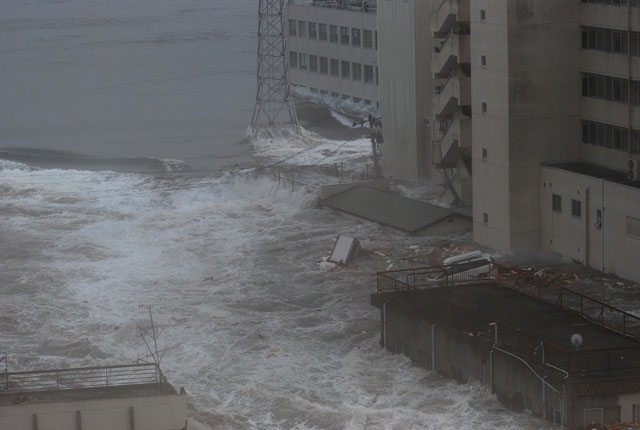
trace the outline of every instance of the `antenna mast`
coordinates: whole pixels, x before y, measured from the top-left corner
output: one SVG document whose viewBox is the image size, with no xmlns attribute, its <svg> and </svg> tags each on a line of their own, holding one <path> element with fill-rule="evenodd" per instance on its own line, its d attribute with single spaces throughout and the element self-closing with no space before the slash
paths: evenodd
<svg viewBox="0 0 640 430">
<path fill-rule="evenodd" d="M 288 63 L 286 55 L 284 0 L 259 0 L 258 60 L 256 101 L 251 126 L 254 137 L 260 129 L 287 128 L 292 128 L 299 134 L 297 117 L 290 99 L 290 89 L 287 77 Z"/>
</svg>

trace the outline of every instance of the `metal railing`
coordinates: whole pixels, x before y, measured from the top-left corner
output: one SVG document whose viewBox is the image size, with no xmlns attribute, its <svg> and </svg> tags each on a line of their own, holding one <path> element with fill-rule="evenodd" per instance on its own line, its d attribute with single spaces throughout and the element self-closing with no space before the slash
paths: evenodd
<svg viewBox="0 0 640 430">
<path fill-rule="evenodd" d="M 453 69 L 451 69 L 445 80 L 434 88 L 434 93 L 439 95 L 443 92 L 450 80 L 454 77 L 455 77 L 455 73 Z"/>
<path fill-rule="evenodd" d="M 21 392 L 54 391 L 94 388 L 106 388 L 120 386 L 166 383 L 166 379 L 157 365 L 151 364 L 139 364 L 96 367 L 59 369 L 35 371 L 11 372 L 0 373 L 0 394 L 4 392 L 15 393 Z"/>
<path fill-rule="evenodd" d="M 527 334 L 520 330 L 476 312 L 462 307 L 441 297 L 431 294 L 428 290 L 432 288 L 492 283 L 513 289 L 540 300 L 580 314 L 585 319 L 619 333 L 636 338 L 640 332 L 640 318 L 597 300 L 564 287 L 531 275 L 526 272 L 493 263 L 489 278 L 472 275 L 474 267 L 465 262 L 450 266 L 438 266 L 380 272 L 376 274 L 378 294 L 422 292 L 428 299 L 419 303 L 419 311 L 429 315 L 432 319 L 448 326 L 460 329 L 488 339 L 530 363 L 553 367 L 569 374 L 583 374 L 640 369 L 640 347 L 608 348 L 593 350 L 571 350 Z"/>
<path fill-rule="evenodd" d="M 640 318 L 630 313 L 598 300 L 568 288 L 558 283 L 547 280 L 525 271 L 500 265 L 494 264 L 496 271 L 496 281 L 503 285 L 548 303 L 550 303 L 563 309 L 573 311 L 589 321 L 607 328 L 618 333 L 640 340 Z"/>
<path fill-rule="evenodd" d="M 312 0 L 311 2 L 305 1 L 304 3 L 312 6 L 329 8 L 366 13 L 377 13 L 377 7 L 375 2 L 359 1 L 350 1 L 346 0 L 342 1 L 338 0 Z"/>
<path fill-rule="evenodd" d="M 487 277 L 473 275 L 473 270 L 488 264 L 484 261 L 478 262 L 473 261 L 443 266 L 435 266 L 380 272 L 376 273 L 377 281 L 377 293 L 408 291 L 418 289 L 443 287 L 462 284 L 477 283 L 487 283 Z"/>
<path fill-rule="evenodd" d="M 448 41 L 454 33 L 454 28 L 451 28 L 443 39 L 443 40 L 438 43 L 434 48 L 434 52 L 438 54 L 440 53 Z"/>
</svg>

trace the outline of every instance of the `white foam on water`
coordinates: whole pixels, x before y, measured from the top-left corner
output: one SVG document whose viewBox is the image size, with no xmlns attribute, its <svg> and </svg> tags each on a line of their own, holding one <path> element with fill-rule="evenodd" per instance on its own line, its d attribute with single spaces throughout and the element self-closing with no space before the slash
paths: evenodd
<svg viewBox="0 0 640 430">
<path fill-rule="evenodd" d="M 353 120 L 344 115 L 339 113 L 332 110 L 330 112 L 331 116 L 335 119 L 341 124 L 346 127 L 353 127 Z"/>
<path fill-rule="evenodd" d="M 35 170 L 35 169 L 27 165 L 22 163 L 5 160 L 0 159 L 0 171 L 16 171 L 14 170 L 23 171 L 30 171 Z"/>
<path fill-rule="evenodd" d="M 354 168 L 360 168 L 367 164 L 372 164 L 371 157 L 371 145 L 370 140 L 366 138 L 353 140 L 333 140 L 324 138 L 301 127 L 301 133 L 297 135 L 291 132 L 268 136 L 262 135 L 252 141 L 256 155 L 267 158 L 275 162 L 300 166 L 314 166 L 333 165 L 337 163 L 347 163 Z"/>
<path fill-rule="evenodd" d="M 347 99 L 343 99 L 340 97 L 334 97 L 328 94 L 322 94 L 318 92 L 311 92 L 310 88 L 298 87 L 292 87 L 292 92 L 303 99 L 309 100 L 319 105 L 328 107 L 332 111 L 339 113 L 350 115 L 366 116 L 368 114 L 375 116 L 379 115 L 378 111 L 374 103 L 368 104 L 361 102 L 356 103 L 351 98 Z"/>
<path fill-rule="evenodd" d="M 504 410 L 494 397 L 470 384 L 461 386 L 414 366 L 405 358 L 379 350 L 379 312 L 368 303 L 373 288 L 370 264 L 356 262 L 345 272 L 318 271 L 317 262 L 330 248 L 338 231 L 366 237 L 376 230 L 379 243 L 388 239 L 374 224 L 354 221 L 315 207 L 316 196 L 305 189 L 285 190 L 269 179 L 227 174 L 216 178 L 152 177 L 132 174 L 51 170 L 32 171 L 0 171 L 0 186 L 8 192 L 0 196 L 0 235 L 11 247 L 0 261 L 0 291 L 3 307 L 0 349 L 9 352 L 10 369 L 113 364 L 149 358 L 135 327 L 148 322 L 142 305 L 152 305 L 155 321 L 167 326 L 160 344 L 167 351 L 162 366 L 173 385 L 186 387 L 198 421 L 213 428 L 262 429 L 377 429 L 400 428 L 433 429 L 472 427 L 477 429 L 546 428 L 540 421 Z"/>
</svg>

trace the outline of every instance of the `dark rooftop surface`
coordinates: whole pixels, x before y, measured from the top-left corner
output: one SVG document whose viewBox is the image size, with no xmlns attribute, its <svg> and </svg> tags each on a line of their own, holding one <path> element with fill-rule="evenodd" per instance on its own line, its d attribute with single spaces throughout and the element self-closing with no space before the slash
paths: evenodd
<svg viewBox="0 0 640 430">
<path fill-rule="evenodd" d="M 429 309 L 430 297 L 435 297 L 454 304 L 458 307 L 468 310 L 498 323 L 507 325 L 529 336 L 558 346 L 570 351 L 575 349 L 569 340 L 572 333 L 580 333 L 585 341 L 579 350 L 584 351 L 620 348 L 629 348 L 640 347 L 640 342 L 585 320 L 575 313 L 565 310 L 510 289 L 493 284 L 486 284 L 462 285 L 413 291 L 404 293 L 394 293 L 386 298 L 415 309 Z"/>
<path fill-rule="evenodd" d="M 61 402 L 68 401 L 89 400 L 152 396 L 176 394 L 176 391 L 169 383 L 164 384 L 143 384 L 127 385 L 112 387 L 105 387 L 74 389 L 64 390 L 24 392 L 0 392 L 0 406 L 11 406 L 21 402 L 17 400 L 21 395 L 30 403 Z"/>
<path fill-rule="evenodd" d="M 548 164 L 548 166 L 596 178 L 640 188 L 640 181 L 632 182 L 628 180 L 628 173 L 589 163 L 583 162 L 569 162 L 565 163 L 560 163 Z"/>
<path fill-rule="evenodd" d="M 408 233 L 415 233 L 456 213 L 450 210 L 387 192 L 376 190 L 363 186 L 356 186 L 323 201 L 322 205 L 353 215 L 389 226 Z"/>
</svg>

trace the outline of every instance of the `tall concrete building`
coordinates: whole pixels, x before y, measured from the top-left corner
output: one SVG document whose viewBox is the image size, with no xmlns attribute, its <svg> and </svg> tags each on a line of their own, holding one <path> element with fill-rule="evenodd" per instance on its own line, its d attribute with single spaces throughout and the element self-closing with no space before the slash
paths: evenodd
<svg viewBox="0 0 640 430">
<path fill-rule="evenodd" d="M 385 142 L 382 148 L 382 166 L 385 174 L 396 179 L 412 181 L 431 177 L 433 169 L 430 132 L 432 111 L 433 81 L 431 74 L 431 64 L 434 42 L 429 25 L 432 14 L 437 11 L 440 0 L 380 0 L 378 4 L 379 57 L 381 78 L 380 87 L 380 108 Z"/>
<path fill-rule="evenodd" d="M 471 4 L 471 30 L 473 137 L 473 207 L 475 240 L 497 249 L 544 249 L 599 269 L 633 279 L 640 280 L 640 183 L 639 178 L 640 82 L 640 10 L 636 1 L 626 0 L 538 0 L 534 2 L 523 0 L 498 1 L 480 0 Z"/>
<path fill-rule="evenodd" d="M 433 177 L 440 172 L 460 202 L 473 202 L 474 240 L 498 250 L 546 250 L 602 270 L 640 281 L 640 56 L 640 1 L 628 0 L 384 0 L 378 6 L 381 107 L 385 133 L 383 167 L 388 175 L 402 179 Z"/>
<path fill-rule="evenodd" d="M 367 105 L 378 105 L 379 99 L 378 38 L 376 16 L 376 1 L 361 2 L 347 1 L 342 2 L 317 0 L 300 2 L 289 0 L 286 6 L 287 24 L 288 79 L 292 85 L 307 88 L 312 92 Z"/>
<path fill-rule="evenodd" d="M 579 46 L 578 2 L 574 0 L 538 0 L 534 2 L 524 0 L 471 2 L 471 26 L 473 133 L 473 192 L 474 238 L 479 242 L 500 249 L 538 248 L 540 228 L 538 196 L 539 165 L 544 162 L 576 160 L 579 156 L 579 115 L 580 111 L 579 80 L 580 55 Z"/>
</svg>

